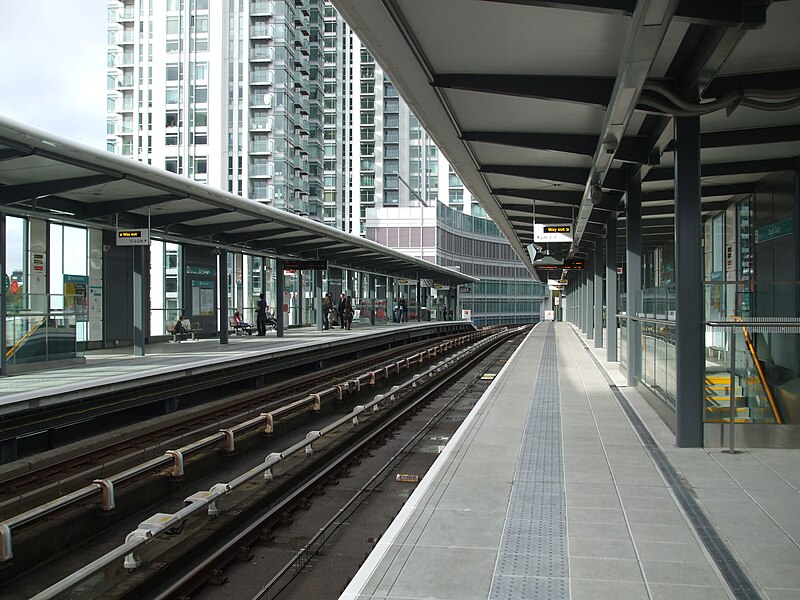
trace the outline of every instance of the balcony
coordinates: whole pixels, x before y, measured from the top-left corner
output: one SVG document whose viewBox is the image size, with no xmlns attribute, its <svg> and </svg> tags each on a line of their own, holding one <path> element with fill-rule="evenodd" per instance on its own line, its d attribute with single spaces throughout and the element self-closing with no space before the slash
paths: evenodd
<svg viewBox="0 0 800 600">
<path fill-rule="evenodd" d="M 260 140 L 251 142 L 249 150 L 249 154 L 272 154 L 274 150 L 274 141 L 270 140 L 262 141 Z"/>
<path fill-rule="evenodd" d="M 251 71 L 250 74 L 250 81 L 249 81 L 251 85 L 274 85 L 274 72 L 270 71 Z"/>
<path fill-rule="evenodd" d="M 274 50 L 271 48 L 259 49 L 261 48 L 253 48 L 250 52 L 250 60 L 258 62 L 274 62 Z"/>
<path fill-rule="evenodd" d="M 272 94 L 266 93 L 251 93 L 250 95 L 249 102 L 250 106 L 256 108 L 272 108 L 273 101 L 272 100 Z"/>
<path fill-rule="evenodd" d="M 249 177 L 270 178 L 273 176 L 274 169 L 272 162 L 267 164 L 251 164 L 249 167 L 249 173 Z"/>
<path fill-rule="evenodd" d="M 274 39 L 274 26 L 270 25 L 256 25 L 250 27 L 250 35 L 251 39 Z"/>
<path fill-rule="evenodd" d="M 275 11 L 274 2 L 270 0 L 254 0 L 250 2 L 250 16 L 274 16 Z"/>
<path fill-rule="evenodd" d="M 118 17 L 119 21 L 130 21 L 135 20 L 136 16 L 135 10 L 133 6 L 127 6 L 118 12 Z"/>
<path fill-rule="evenodd" d="M 252 131 L 273 131 L 274 119 L 270 117 L 263 119 L 249 119 L 249 129 Z"/>
</svg>

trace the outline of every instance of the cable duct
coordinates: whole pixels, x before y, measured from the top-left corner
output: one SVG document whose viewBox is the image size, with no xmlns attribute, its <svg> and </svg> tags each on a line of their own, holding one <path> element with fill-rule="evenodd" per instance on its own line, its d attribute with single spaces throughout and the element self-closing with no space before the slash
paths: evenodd
<svg viewBox="0 0 800 600">
<path fill-rule="evenodd" d="M 654 110 L 658 112 L 680 117 L 700 116 L 712 113 L 722 109 L 727 109 L 729 113 L 739 106 L 768 111 L 781 111 L 800 106 L 800 88 L 781 90 L 744 89 L 726 94 L 718 98 L 704 102 L 690 102 L 676 94 L 667 86 L 661 83 L 649 81 L 643 87 L 643 93 L 638 102 L 637 107 Z"/>
</svg>

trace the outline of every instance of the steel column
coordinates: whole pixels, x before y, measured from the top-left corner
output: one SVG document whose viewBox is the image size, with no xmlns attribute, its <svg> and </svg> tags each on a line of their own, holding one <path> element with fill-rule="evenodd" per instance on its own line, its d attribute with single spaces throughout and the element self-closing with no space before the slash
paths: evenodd
<svg viewBox="0 0 800 600">
<path fill-rule="evenodd" d="M 218 252 L 218 286 L 220 302 L 219 321 L 219 327 L 220 345 L 226 345 L 229 343 L 228 334 L 228 314 L 229 310 L 228 299 L 228 255 L 227 251 L 220 249 Z"/>
<path fill-rule="evenodd" d="M 587 340 L 593 338 L 595 325 L 594 318 L 594 310 L 593 310 L 595 294 L 594 289 L 594 278 L 593 273 L 595 268 L 596 260 L 593 256 L 590 256 L 586 266 L 586 305 L 585 309 L 586 327 L 585 336 Z"/>
<path fill-rule="evenodd" d="M 678 447 L 703 447 L 704 368 L 703 269 L 700 169 L 700 117 L 675 117 L 675 262 L 676 284 L 676 443 Z"/>
<path fill-rule="evenodd" d="M 606 267 L 605 271 L 606 283 L 606 312 L 607 328 L 606 361 L 611 362 L 617 362 L 617 276 L 616 272 L 617 238 L 617 221 L 616 216 L 613 212 L 607 221 L 606 238 Z"/>
<path fill-rule="evenodd" d="M 604 265 L 602 244 L 598 243 L 595 249 L 594 266 L 594 348 L 603 348 L 603 269 Z"/>
<path fill-rule="evenodd" d="M 145 286 L 146 268 L 146 252 L 150 248 L 147 246 L 132 246 L 133 256 L 133 331 L 134 356 L 145 356 L 145 332 L 144 328 L 147 321 L 145 313 L 146 309 L 146 303 L 145 294 L 149 286 Z"/>
<path fill-rule="evenodd" d="M 283 304 L 285 283 L 284 278 L 284 260 L 276 257 L 275 262 L 275 286 L 276 294 L 274 312 L 274 316 L 277 322 L 277 337 L 280 338 L 284 337 L 285 326 L 284 319 Z"/>
<path fill-rule="evenodd" d="M 7 296 L 10 291 L 4 288 L 0 292 L 0 375 L 4 376 L 7 375 L 6 342 L 7 312 Z M 0 213 L 0 279 L 4 286 L 7 275 L 6 266 L 6 251 L 7 217 L 5 213 Z M 27 249 L 25 249 L 27 256 Z"/>
<path fill-rule="evenodd" d="M 642 252 L 641 223 L 641 173 L 637 171 L 628 175 L 626 195 L 626 276 L 626 313 L 628 317 L 636 317 L 636 307 L 638 295 L 641 290 L 641 256 Z M 627 374 L 627 386 L 632 387 L 640 374 L 641 354 L 641 328 L 638 322 L 628 318 L 626 332 Z"/>
<path fill-rule="evenodd" d="M 317 331 L 323 331 L 323 320 L 325 317 L 322 310 L 322 305 L 324 293 L 322 288 L 323 274 L 321 270 L 315 270 L 313 277 L 313 292 L 314 304 L 313 309 L 315 317 Z"/>
<path fill-rule="evenodd" d="M 375 314 L 376 310 L 377 294 L 377 287 L 376 283 L 377 277 L 372 274 L 368 274 L 368 288 L 369 286 L 368 300 L 370 300 L 370 325 L 374 326 L 376 323 L 376 318 Z"/>
</svg>

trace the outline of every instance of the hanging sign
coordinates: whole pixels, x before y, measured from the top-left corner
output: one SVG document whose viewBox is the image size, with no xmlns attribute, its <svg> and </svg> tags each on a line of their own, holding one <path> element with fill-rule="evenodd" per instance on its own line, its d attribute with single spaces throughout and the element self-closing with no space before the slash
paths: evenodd
<svg viewBox="0 0 800 600">
<path fill-rule="evenodd" d="M 150 245 L 150 237 L 148 229 L 118 229 L 116 237 L 116 246 L 135 246 Z"/>
<path fill-rule="evenodd" d="M 329 267 L 327 261 L 323 260 L 284 260 L 284 271 L 301 270 L 325 270 Z"/>
<path fill-rule="evenodd" d="M 573 240 L 572 233 L 572 225 L 554 225 L 534 224 L 534 242 L 570 242 Z"/>
</svg>

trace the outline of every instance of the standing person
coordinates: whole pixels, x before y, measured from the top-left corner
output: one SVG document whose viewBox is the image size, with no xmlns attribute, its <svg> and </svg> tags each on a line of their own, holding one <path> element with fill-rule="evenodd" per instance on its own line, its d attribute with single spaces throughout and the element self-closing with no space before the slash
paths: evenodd
<svg viewBox="0 0 800 600">
<path fill-rule="evenodd" d="M 354 314 L 354 310 L 352 304 L 352 299 L 349 295 L 342 302 L 344 307 L 342 311 L 343 319 L 343 327 L 348 330 L 352 329 L 351 328 L 352 322 Z"/>
<path fill-rule="evenodd" d="M 258 336 L 266 336 L 266 314 L 268 307 L 268 305 L 265 299 L 265 294 L 261 293 L 259 296 L 260 299 L 257 305 L 257 324 Z"/>
<path fill-rule="evenodd" d="M 332 298 L 330 293 L 326 293 L 322 303 L 322 329 L 326 330 L 330 329 L 330 315 L 334 308 L 333 305 Z"/>
<path fill-rule="evenodd" d="M 400 309 L 399 300 L 394 301 L 394 305 L 392 313 L 392 319 L 393 323 L 398 323 L 399 321 L 399 313 Z"/>
<path fill-rule="evenodd" d="M 401 296 L 398 302 L 398 308 L 399 318 L 400 322 L 407 322 L 407 304 L 405 299 Z"/>
<path fill-rule="evenodd" d="M 346 300 L 346 296 L 343 291 L 340 295 L 339 303 L 337 309 L 337 311 L 341 328 L 344 329 L 345 327 L 344 317 L 343 312 L 344 314 L 344 308 Z"/>
</svg>

